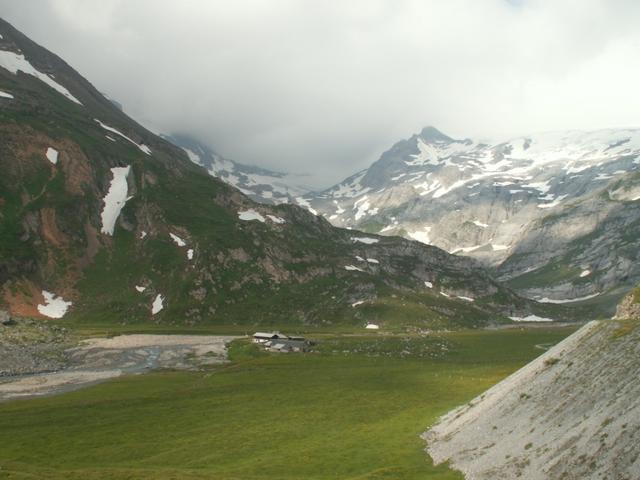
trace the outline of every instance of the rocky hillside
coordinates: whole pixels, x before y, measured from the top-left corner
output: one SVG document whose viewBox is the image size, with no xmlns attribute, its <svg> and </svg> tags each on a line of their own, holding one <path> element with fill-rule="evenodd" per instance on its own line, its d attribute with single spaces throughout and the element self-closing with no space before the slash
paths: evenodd
<svg viewBox="0 0 640 480">
<path fill-rule="evenodd" d="M 0 201 L 0 264 L 1 306 L 19 315 L 91 322 L 122 322 L 254 324 L 294 323 L 310 325 L 379 323 L 383 326 L 433 328 L 509 321 L 506 316 L 564 316 L 563 310 L 526 301 L 500 285 L 472 260 L 453 256 L 437 248 L 397 237 L 381 237 L 333 227 L 324 219 L 294 205 L 262 206 L 191 162 L 184 151 L 139 126 L 59 58 L 28 39 L 5 22 L 0 22 Z"/>
<path fill-rule="evenodd" d="M 640 130 L 613 130 L 549 133 L 492 143 L 453 139 L 430 126 L 418 134 L 397 143 L 369 168 L 326 191 L 297 199 L 299 204 L 323 215 L 335 225 L 386 235 L 399 235 L 439 247 L 451 253 L 475 258 L 493 269 L 496 275 L 526 296 L 544 301 L 566 303 L 594 298 L 594 303 L 605 305 L 605 311 L 611 314 L 621 295 L 640 280 L 640 271 L 637 267 L 640 240 Z"/>
<path fill-rule="evenodd" d="M 461 470 L 469 480 L 525 478 L 531 480 L 562 479 L 640 479 L 640 383 L 636 380 L 640 364 L 640 319 L 632 319 L 591 322 L 537 359 L 466 405 L 449 413 L 424 435 L 429 453 L 437 464 L 448 460 L 453 468 Z"/>
<path fill-rule="evenodd" d="M 173 134 L 162 137 L 185 151 L 192 162 L 206 169 L 209 174 L 233 186 L 249 197 L 257 202 L 268 204 L 296 203 L 296 198 L 301 198 L 304 194 L 309 193 L 312 189 L 304 184 L 305 177 L 276 172 L 258 167 L 242 164 L 223 157 L 202 143 L 186 135 Z"/>
</svg>

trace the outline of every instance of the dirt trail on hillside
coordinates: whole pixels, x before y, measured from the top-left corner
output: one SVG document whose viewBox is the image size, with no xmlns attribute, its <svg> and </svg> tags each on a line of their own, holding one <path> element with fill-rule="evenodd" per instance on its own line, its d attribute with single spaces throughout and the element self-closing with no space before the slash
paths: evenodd
<svg viewBox="0 0 640 480">
<path fill-rule="evenodd" d="M 164 368 L 190 370 L 223 363 L 227 360 L 226 344 L 238 337 L 226 336 L 175 335 L 139 335 L 123 335 L 111 338 L 94 338 L 82 341 L 78 346 L 66 350 L 65 353 L 69 359 L 67 367 L 60 371 L 4 377 L 0 379 L 0 402 L 20 398 L 28 398 L 67 392 L 126 374 L 141 374 L 153 369 Z"/>
</svg>

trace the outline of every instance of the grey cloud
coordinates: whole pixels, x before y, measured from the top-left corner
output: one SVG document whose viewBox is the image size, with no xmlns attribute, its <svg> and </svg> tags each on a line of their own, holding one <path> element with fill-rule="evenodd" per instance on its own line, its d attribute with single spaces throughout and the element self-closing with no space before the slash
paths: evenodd
<svg viewBox="0 0 640 480">
<path fill-rule="evenodd" d="M 191 133 L 232 159 L 282 171 L 314 174 L 317 185 L 326 185 L 366 166 L 392 143 L 430 123 L 453 136 L 503 137 L 542 130 L 639 125 L 640 121 L 640 31 L 640 2 L 629 0 L 462 0 L 440 1 L 355 0 L 348 2 L 319 2 L 312 0 L 167 1 L 81 0 L 33 0 L 26 2 L 0 0 L 1 15 L 40 43 L 59 54 L 104 91 L 121 102 L 129 114 L 156 131 Z"/>
</svg>

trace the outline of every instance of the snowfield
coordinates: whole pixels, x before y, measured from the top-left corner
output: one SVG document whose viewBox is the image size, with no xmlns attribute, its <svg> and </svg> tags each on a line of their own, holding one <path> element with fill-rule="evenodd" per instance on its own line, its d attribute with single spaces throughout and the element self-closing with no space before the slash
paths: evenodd
<svg viewBox="0 0 640 480">
<path fill-rule="evenodd" d="M 111 169 L 113 176 L 108 193 L 104 198 L 104 207 L 101 214 L 102 224 L 101 233 L 113 236 L 116 221 L 127 200 L 128 187 L 127 182 L 127 177 L 130 171 L 130 166 L 125 167 L 115 167 Z"/>
<path fill-rule="evenodd" d="M 70 100 L 77 104 L 81 105 L 83 104 L 64 87 L 55 81 L 49 76 L 37 70 L 25 59 L 24 55 L 9 51 L 0 50 L 0 66 L 12 73 L 15 74 L 19 71 L 37 78 Z"/>
<path fill-rule="evenodd" d="M 53 164 L 57 164 L 59 152 L 53 148 L 52 147 L 48 147 L 45 154 L 47 159 Z"/>
<path fill-rule="evenodd" d="M 105 124 L 98 119 L 94 119 L 102 128 L 106 130 L 116 134 L 125 139 L 134 145 L 147 155 L 151 155 L 151 150 L 147 145 L 143 144 L 139 144 L 129 137 L 122 133 L 116 129 Z"/>
<path fill-rule="evenodd" d="M 548 318 L 546 318 L 531 314 L 526 317 L 518 317 L 516 316 L 508 317 L 512 320 L 518 322 L 552 322 L 555 320 Z"/>
<path fill-rule="evenodd" d="M 152 308 L 151 312 L 153 316 L 154 315 L 160 312 L 164 307 L 164 302 L 163 304 L 164 299 L 161 294 L 157 294 L 152 304 Z"/>
<path fill-rule="evenodd" d="M 360 268 L 353 265 L 348 265 L 343 268 L 348 271 L 355 271 L 364 272 L 364 270 L 360 269 Z"/>
<path fill-rule="evenodd" d="M 264 223 L 266 222 L 265 218 L 259 213 L 252 209 L 251 209 L 243 211 L 237 213 L 240 220 L 247 221 L 251 221 L 256 220 L 261 222 Z"/>
<path fill-rule="evenodd" d="M 588 300 L 597 297 L 602 293 L 598 292 L 593 294 L 581 297 L 569 299 L 553 299 L 545 297 L 546 298 L 537 299 L 538 302 L 543 303 L 561 304 L 577 302 Z"/>
<path fill-rule="evenodd" d="M 366 244 L 375 244 L 379 242 L 379 239 L 375 238 L 365 237 L 351 237 L 351 241 L 358 242 Z"/>
<path fill-rule="evenodd" d="M 186 242 L 180 237 L 172 233 L 169 233 L 169 234 L 171 238 L 179 247 L 183 247 L 186 246 Z"/>
<path fill-rule="evenodd" d="M 61 297 L 47 291 L 43 290 L 42 294 L 44 298 L 44 304 L 37 305 L 37 309 L 39 313 L 50 318 L 58 319 L 63 317 L 72 303 L 71 301 L 66 301 Z"/>
</svg>

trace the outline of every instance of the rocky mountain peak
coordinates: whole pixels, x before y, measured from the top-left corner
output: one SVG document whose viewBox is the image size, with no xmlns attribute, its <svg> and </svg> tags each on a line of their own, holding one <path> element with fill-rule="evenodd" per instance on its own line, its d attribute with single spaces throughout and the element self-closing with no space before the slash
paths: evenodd
<svg viewBox="0 0 640 480">
<path fill-rule="evenodd" d="M 428 143 L 450 143 L 454 141 L 452 138 L 446 135 L 433 126 L 425 126 L 421 131 L 419 137 L 424 141 Z"/>
</svg>

